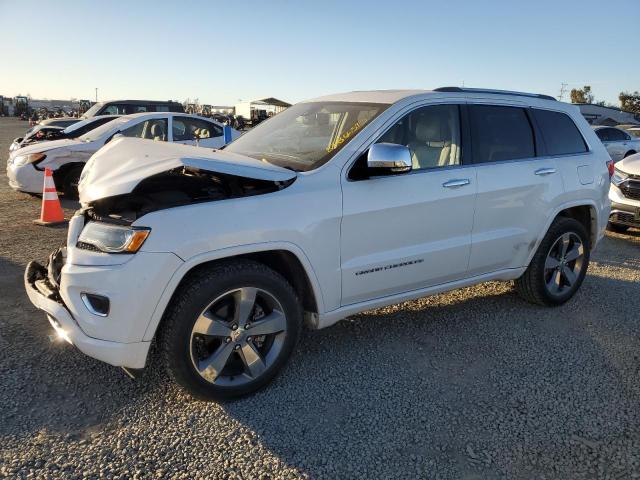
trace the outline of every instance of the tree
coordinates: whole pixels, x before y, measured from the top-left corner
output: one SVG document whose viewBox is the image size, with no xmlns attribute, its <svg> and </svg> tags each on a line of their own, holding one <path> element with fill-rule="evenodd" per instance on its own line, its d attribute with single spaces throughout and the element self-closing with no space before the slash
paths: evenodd
<svg viewBox="0 0 640 480">
<path fill-rule="evenodd" d="M 621 92 L 619 95 L 620 105 L 622 110 L 630 112 L 637 114 L 640 114 L 640 92 L 634 91 L 633 93 L 629 92 Z"/>
<path fill-rule="evenodd" d="M 594 100 L 594 96 L 591 92 L 591 86 L 585 86 L 581 89 L 571 89 L 571 103 L 582 103 L 591 104 Z"/>
</svg>

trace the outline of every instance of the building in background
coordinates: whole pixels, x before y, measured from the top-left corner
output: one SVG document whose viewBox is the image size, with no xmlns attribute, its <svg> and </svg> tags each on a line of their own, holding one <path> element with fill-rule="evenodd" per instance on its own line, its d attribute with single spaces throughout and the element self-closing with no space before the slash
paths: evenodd
<svg viewBox="0 0 640 480">
<path fill-rule="evenodd" d="M 235 116 L 241 116 L 248 121 L 250 125 L 254 125 L 282 111 L 291 106 L 289 103 L 271 97 L 265 99 L 241 102 L 235 105 Z"/>
<path fill-rule="evenodd" d="M 574 104 L 579 108 L 581 113 L 590 124 L 595 125 L 615 126 L 622 124 L 635 124 L 640 125 L 640 115 L 625 111 L 615 107 L 604 106 L 595 104 Z"/>
</svg>

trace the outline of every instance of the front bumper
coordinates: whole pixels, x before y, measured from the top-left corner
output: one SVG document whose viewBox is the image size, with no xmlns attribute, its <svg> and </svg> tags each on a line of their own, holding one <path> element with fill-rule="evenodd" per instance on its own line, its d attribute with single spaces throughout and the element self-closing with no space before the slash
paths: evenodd
<svg viewBox="0 0 640 480">
<path fill-rule="evenodd" d="M 29 298 L 35 307 L 45 312 L 49 321 L 60 337 L 74 345 L 81 351 L 87 355 L 112 365 L 133 368 L 144 368 L 150 342 L 142 342 L 124 343 L 98 339 L 88 336 L 81 328 L 61 298 L 59 284 L 60 270 L 64 257 L 64 251 L 61 249 L 53 253 L 46 268 L 36 262 L 30 262 L 25 270 L 24 279 L 25 288 Z"/>
<path fill-rule="evenodd" d="M 14 164 L 12 159 L 10 159 L 7 164 L 7 175 L 10 187 L 15 190 L 31 193 L 42 193 L 44 180 L 44 172 L 38 170 L 31 164 L 17 166 Z"/>
<path fill-rule="evenodd" d="M 609 218 L 611 223 L 640 228 L 640 201 L 628 198 L 624 196 L 621 190 L 612 184 L 610 190 L 609 197 L 611 201 L 611 212 Z"/>
</svg>

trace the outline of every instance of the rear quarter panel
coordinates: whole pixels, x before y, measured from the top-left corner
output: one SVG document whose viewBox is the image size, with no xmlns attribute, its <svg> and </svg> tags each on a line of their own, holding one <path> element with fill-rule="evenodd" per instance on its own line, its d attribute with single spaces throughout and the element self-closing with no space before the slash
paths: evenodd
<svg viewBox="0 0 640 480">
<path fill-rule="evenodd" d="M 610 206 L 608 195 L 610 183 L 607 164 L 611 158 L 605 147 L 576 107 L 562 105 L 558 110 L 568 114 L 574 121 L 583 136 L 589 151 L 583 154 L 573 155 L 562 155 L 554 157 L 564 185 L 563 193 L 557 200 L 557 211 L 577 205 L 591 205 L 596 216 L 597 231 L 594 235 L 596 242 L 603 236 L 609 214 Z"/>
</svg>

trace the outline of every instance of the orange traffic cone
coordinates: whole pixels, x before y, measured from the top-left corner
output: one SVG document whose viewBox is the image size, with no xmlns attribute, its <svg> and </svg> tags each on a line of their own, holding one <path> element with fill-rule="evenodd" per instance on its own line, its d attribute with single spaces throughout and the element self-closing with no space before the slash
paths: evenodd
<svg viewBox="0 0 640 480">
<path fill-rule="evenodd" d="M 58 197 L 51 170 L 47 168 L 45 171 L 43 191 L 43 198 L 40 219 L 33 222 L 39 225 L 53 225 L 63 223 L 65 220 L 63 211 Z"/>
</svg>

